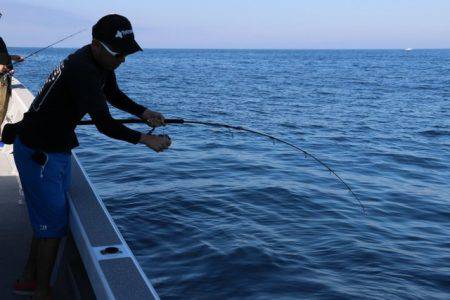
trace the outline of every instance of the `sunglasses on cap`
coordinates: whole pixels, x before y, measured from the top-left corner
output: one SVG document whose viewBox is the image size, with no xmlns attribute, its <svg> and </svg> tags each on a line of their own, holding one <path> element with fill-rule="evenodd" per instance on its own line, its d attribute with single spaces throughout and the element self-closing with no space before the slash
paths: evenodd
<svg viewBox="0 0 450 300">
<path fill-rule="evenodd" d="M 125 54 L 116 52 L 111 50 L 108 46 L 103 43 L 104 42 L 99 41 L 100 44 L 105 48 L 107 52 L 114 56 L 116 58 L 120 58 L 125 56 Z"/>
</svg>

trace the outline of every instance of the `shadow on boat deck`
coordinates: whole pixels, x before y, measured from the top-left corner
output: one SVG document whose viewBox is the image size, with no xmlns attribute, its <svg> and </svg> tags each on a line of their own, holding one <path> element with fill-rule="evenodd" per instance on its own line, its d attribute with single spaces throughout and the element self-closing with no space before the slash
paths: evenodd
<svg viewBox="0 0 450 300">
<path fill-rule="evenodd" d="M 25 264 L 31 240 L 32 230 L 29 224 L 28 217 L 25 204 L 19 204 L 20 195 L 19 190 L 19 185 L 16 176 L 10 176 L 0 175 L 0 299 L 4 300 L 13 299 L 25 299 L 21 296 L 12 295 L 12 286 L 15 281 L 20 275 Z"/>
</svg>

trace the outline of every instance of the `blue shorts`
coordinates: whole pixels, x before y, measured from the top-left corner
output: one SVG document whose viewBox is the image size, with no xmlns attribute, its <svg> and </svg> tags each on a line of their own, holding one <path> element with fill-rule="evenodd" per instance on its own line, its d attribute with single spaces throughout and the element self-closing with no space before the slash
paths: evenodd
<svg viewBox="0 0 450 300">
<path fill-rule="evenodd" d="M 67 194 L 70 185 L 71 165 L 71 153 L 45 153 L 47 159 L 45 164 L 41 165 L 31 158 L 36 150 L 24 145 L 20 140 L 20 138 L 16 138 L 14 145 L 14 158 L 19 174 L 28 210 L 30 222 L 33 228 L 34 234 L 36 238 L 57 238 L 64 237 L 67 233 L 69 208 Z"/>
</svg>

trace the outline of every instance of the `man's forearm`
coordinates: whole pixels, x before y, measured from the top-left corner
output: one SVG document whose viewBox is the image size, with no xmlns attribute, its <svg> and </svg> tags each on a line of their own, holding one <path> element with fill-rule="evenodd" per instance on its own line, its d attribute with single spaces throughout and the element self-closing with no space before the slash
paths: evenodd
<svg viewBox="0 0 450 300">
<path fill-rule="evenodd" d="M 146 109 L 145 107 L 137 103 L 132 100 L 125 94 L 122 91 L 118 90 L 113 94 L 107 95 L 108 97 L 108 102 L 115 107 L 119 109 L 134 115 L 140 118 L 142 118 L 143 114 Z"/>
<path fill-rule="evenodd" d="M 130 143 L 136 144 L 141 141 L 142 135 L 140 132 L 133 130 L 125 126 L 119 122 L 113 119 L 110 115 L 104 114 L 91 114 L 91 117 L 94 122 L 94 124 L 99 131 L 104 134 L 112 138 L 126 141 Z"/>
</svg>

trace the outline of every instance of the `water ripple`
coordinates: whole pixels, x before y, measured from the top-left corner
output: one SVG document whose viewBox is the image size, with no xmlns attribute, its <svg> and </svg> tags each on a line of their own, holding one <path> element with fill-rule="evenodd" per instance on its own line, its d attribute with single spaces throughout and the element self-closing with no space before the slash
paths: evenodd
<svg viewBox="0 0 450 300">
<path fill-rule="evenodd" d="M 77 151 L 93 182 L 146 273 L 163 299 L 448 299 L 450 294 L 450 261 L 448 237 L 450 233 L 449 178 L 450 117 L 448 107 L 449 82 L 447 74 L 450 67 L 448 50 L 420 50 L 409 52 L 393 50 L 300 51 L 244 50 L 146 50 L 130 57 L 117 73 L 121 88 L 136 100 L 171 117 L 208 120 L 253 128 L 291 141 L 321 158 L 349 183 L 365 204 L 368 214 L 364 217 L 356 202 L 341 184 L 319 165 L 286 147 L 252 135 L 201 126 L 167 126 L 162 132 L 172 135 L 173 149 L 158 155 L 140 145 L 136 146 L 102 137 L 93 127 L 78 129 L 81 145 Z M 35 94 L 50 71 L 71 50 L 65 49 L 50 49 L 17 67 L 16 74 Z M 16 48 L 11 51 L 20 54 L 30 53 L 31 49 Z M 135 129 L 146 131 L 144 126 L 133 125 Z M 127 116 L 112 109 L 114 116 Z"/>
</svg>

